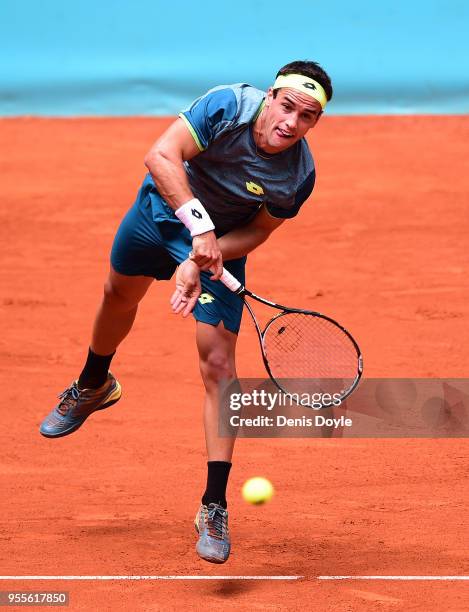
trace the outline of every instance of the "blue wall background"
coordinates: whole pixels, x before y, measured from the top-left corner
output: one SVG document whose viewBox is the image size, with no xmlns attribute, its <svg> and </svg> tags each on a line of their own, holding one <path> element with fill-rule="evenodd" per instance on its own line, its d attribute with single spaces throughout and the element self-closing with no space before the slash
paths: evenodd
<svg viewBox="0 0 469 612">
<path fill-rule="evenodd" d="M 0 0 L 0 115 L 169 115 L 175 113 L 211 86 L 242 81 L 267 89 L 279 67 L 294 59 L 313 59 L 320 62 L 332 76 L 335 94 L 328 111 L 332 114 L 469 113 L 469 0 L 382 0 L 331 0 L 327 2 L 288 0 L 237 0 L 233 3 L 211 0 L 198 2 L 145 0 Z"/>
</svg>

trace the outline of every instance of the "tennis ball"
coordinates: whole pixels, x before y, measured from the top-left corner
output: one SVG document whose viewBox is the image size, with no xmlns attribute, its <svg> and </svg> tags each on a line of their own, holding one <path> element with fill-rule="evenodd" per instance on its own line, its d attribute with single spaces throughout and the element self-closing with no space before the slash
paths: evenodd
<svg viewBox="0 0 469 612">
<path fill-rule="evenodd" d="M 242 495 L 245 501 L 254 504 L 262 504 L 270 500 L 274 493 L 274 488 L 270 481 L 262 477 L 254 477 L 245 482 L 242 488 Z"/>
</svg>

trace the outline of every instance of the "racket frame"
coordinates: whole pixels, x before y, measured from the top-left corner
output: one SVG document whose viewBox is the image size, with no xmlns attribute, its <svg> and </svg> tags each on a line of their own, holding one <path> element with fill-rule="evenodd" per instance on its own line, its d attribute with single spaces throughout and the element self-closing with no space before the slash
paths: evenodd
<svg viewBox="0 0 469 612">
<path fill-rule="evenodd" d="M 363 371 L 363 358 L 359 346 L 348 330 L 330 317 L 319 312 L 289 307 L 268 300 L 248 290 L 241 284 L 238 289 L 231 290 L 240 297 L 250 314 L 257 333 L 264 365 L 269 376 L 278 389 L 288 396 L 292 397 L 291 393 L 284 389 L 272 374 L 266 354 L 264 340 L 265 335 L 269 327 L 279 318 L 287 314 L 302 314 L 310 316 L 314 316 L 326 320 L 337 327 L 348 337 L 355 349 L 357 356 L 357 373 L 352 384 L 340 397 L 341 401 L 347 398 L 357 387 L 361 378 Z M 250 304 L 245 299 L 246 296 L 266 305 L 272 307 L 281 311 L 269 320 L 262 331 L 260 327 L 254 312 Z M 300 405 L 311 408 L 311 405 L 300 402 Z"/>
</svg>

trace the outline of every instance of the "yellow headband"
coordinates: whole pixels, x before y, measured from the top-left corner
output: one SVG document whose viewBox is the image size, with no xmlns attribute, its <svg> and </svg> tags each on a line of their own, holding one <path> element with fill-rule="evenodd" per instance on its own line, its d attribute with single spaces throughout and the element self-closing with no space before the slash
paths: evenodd
<svg viewBox="0 0 469 612">
<path fill-rule="evenodd" d="M 295 89 L 313 98 L 318 101 L 323 109 L 325 108 L 327 101 L 327 97 L 324 88 L 316 81 L 306 76 L 298 74 L 289 74 L 287 75 L 280 75 L 277 77 L 273 86 L 273 90 L 286 87 Z"/>
</svg>

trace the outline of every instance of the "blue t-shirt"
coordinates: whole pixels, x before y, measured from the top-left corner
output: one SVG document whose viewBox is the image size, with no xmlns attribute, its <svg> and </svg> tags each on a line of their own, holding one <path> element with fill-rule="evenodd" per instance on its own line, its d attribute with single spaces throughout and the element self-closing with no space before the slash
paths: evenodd
<svg viewBox="0 0 469 612">
<path fill-rule="evenodd" d="M 247 84 L 237 84 L 213 88 L 179 115 L 185 122 L 201 152 L 184 164 L 193 193 L 202 202 L 213 221 L 218 236 L 251 221 L 263 204 L 272 216 L 278 218 L 293 218 L 313 190 L 315 179 L 314 162 L 305 139 L 301 139 L 291 147 L 277 154 L 269 154 L 257 150 L 253 135 L 253 125 L 262 110 L 265 93 Z"/>
</svg>

